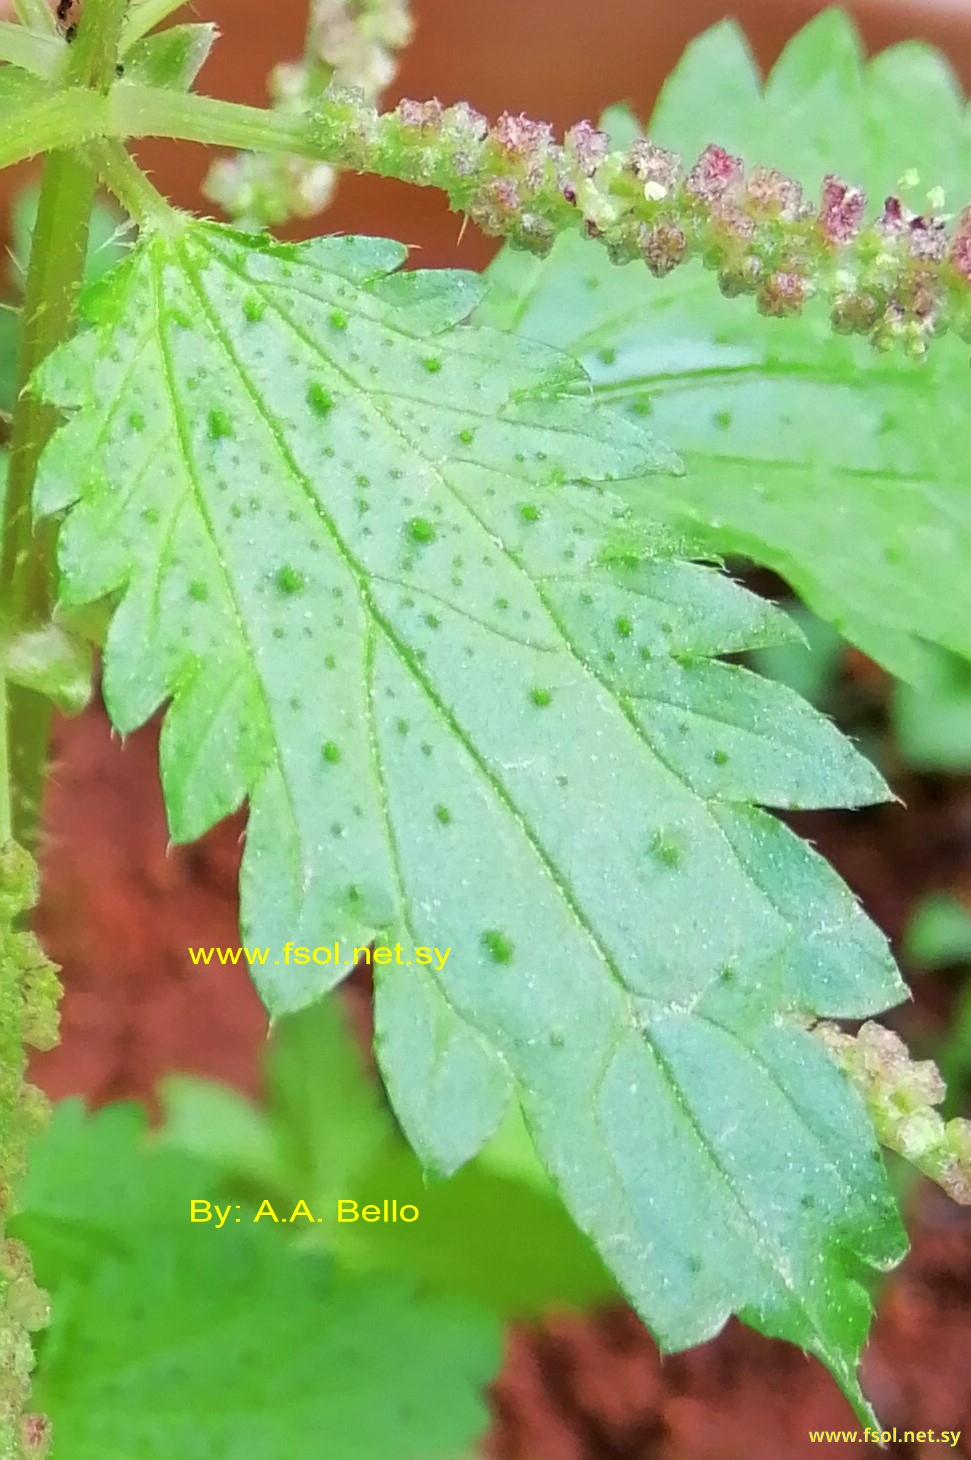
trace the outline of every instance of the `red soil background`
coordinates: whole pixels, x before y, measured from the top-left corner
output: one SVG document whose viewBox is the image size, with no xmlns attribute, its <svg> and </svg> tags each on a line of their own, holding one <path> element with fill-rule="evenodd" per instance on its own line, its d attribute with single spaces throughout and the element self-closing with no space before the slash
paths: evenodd
<svg viewBox="0 0 971 1460">
<path fill-rule="evenodd" d="M 81 1093 L 94 1104 L 125 1097 L 150 1098 L 160 1076 L 175 1069 L 202 1073 L 256 1093 L 265 1019 L 243 969 L 190 967 L 187 944 L 235 944 L 235 887 L 244 817 L 233 818 L 192 847 L 170 848 L 156 777 L 156 726 L 118 741 L 97 704 L 75 721 L 56 724 L 55 767 L 45 807 L 44 895 L 38 923 L 53 957 L 64 966 L 63 1044 L 35 1064 L 35 1076 L 54 1098 Z M 662 1360 L 634 1315 L 621 1308 L 596 1318 L 563 1317 L 510 1336 L 507 1364 L 495 1389 L 490 1454 L 501 1460 L 770 1460 L 818 1453 L 809 1429 L 854 1427 L 849 1411 L 818 1364 L 786 1345 L 766 1341 L 733 1324 L 717 1339 L 690 1354 Z M 488 113 L 522 109 L 562 126 L 625 98 L 643 113 L 686 42 L 724 14 L 708 0 L 684 0 L 677 8 L 629 0 L 491 0 L 481 7 L 449 0 L 414 0 L 420 27 L 395 93 L 469 100 Z M 889 1427 L 964 1431 L 957 1454 L 971 1458 L 971 1221 L 969 1215 L 923 1187 L 913 1201 L 914 1251 L 885 1289 L 865 1366 L 865 1385 Z M 909 803 L 851 817 L 815 816 L 800 823 L 839 868 L 889 935 L 898 938 L 915 897 L 932 887 L 971 894 L 971 781 L 904 778 L 895 787 Z M 414 244 L 420 264 L 482 266 L 493 248 L 470 228 L 459 240 L 459 225 L 436 196 L 375 180 L 347 178 L 325 224 L 329 229 L 386 233 Z M 197 9 L 225 31 L 202 77 L 213 94 L 260 103 L 268 67 L 301 47 L 301 0 L 211 0 Z M 858 6 L 861 29 L 871 50 L 913 35 L 944 47 L 971 88 L 971 8 L 954 0 L 899 8 L 882 1 Z M 197 189 L 209 162 L 202 148 L 149 142 L 139 152 L 161 189 L 182 205 L 204 209 Z M 734 8 L 765 66 L 817 6 L 741 0 Z M 932 1037 L 945 1027 L 954 987 L 947 979 L 925 979 L 899 1022 L 909 1035 Z M 886 690 L 879 671 L 852 657 L 846 670 L 878 708 Z M 886 1452 L 893 1457 L 944 1454 L 939 1446 L 899 1443 Z M 864 1447 L 836 1443 L 834 1453 L 853 1456 Z"/>
</svg>

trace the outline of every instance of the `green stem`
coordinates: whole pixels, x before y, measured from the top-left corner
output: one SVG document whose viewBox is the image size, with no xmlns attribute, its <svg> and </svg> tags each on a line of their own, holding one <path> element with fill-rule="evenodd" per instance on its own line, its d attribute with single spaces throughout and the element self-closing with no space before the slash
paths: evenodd
<svg viewBox="0 0 971 1460">
<path fill-rule="evenodd" d="M 163 229 L 184 217 L 155 187 L 118 140 L 105 140 L 89 146 L 88 155 L 95 165 L 105 186 L 111 191 L 122 207 L 142 228 Z"/>
<path fill-rule="evenodd" d="M 32 373 L 53 348 L 69 336 L 74 326 L 75 302 L 86 256 L 88 225 L 96 184 L 95 167 L 73 154 L 59 151 L 49 155 L 44 171 L 27 275 L 17 378 L 17 403 L 12 424 L 0 570 L 0 599 L 5 619 L 10 627 L 46 620 L 50 610 L 49 526 L 35 536 L 31 522 L 30 497 L 39 457 L 54 426 L 57 414 L 27 390 Z"/>
<path fill-rule="evenodd" d="M 0 567 L 0 597 L 6 634 L 11 635 L 21 627 L 44 622 L 51 613 L 54 528 L 47 522 L 33 529 L 30 502 L 39 457 L 56 423 L 56 412 L 26 389 L 34 370 L 54 347 L 69 336 L 74 326 L 76 296 L 85 260 L 89 217 L 96 185 L 95 168 L 70 153 L 53 152 L 45 165 L 27 276 L 17 381 L 18 393 L 11 433 Z M 13 832 L 19 841 L 30 846 L 35 836 L 51 710 L 44 696 L 11 686 L 8 707 L 9 770 L 16 786 Z"/>
<path fill-rule="evenodd" d="M 11 428 L 0 559 L 0 617 L 5 640 L 24 628 L 44 624 L 52 614 L 54 527 L 46 522 L 34 530 L 31 514 L 31 497 L 40 455 L 57 422 L 56 411 L 33 395 L 29 387 L 34 372 L 51 351 L 74 332 L 76 298 L 83 275 L 90 217 L 97 183 L 97 168 L 82 152 L 54 150 L 49 154 L 44 169 L 26 279 L 17 380 L 17 401 Z M 7 706 L 5 795 L 12 806 L 13 832 L 28 846 L 35 838 L 51 713 L 48 699 L 32 691 L 10 686 Z M 126 0 L 86 0 L 85 14 L 68 63 L 66 79 L 70 89 L 51 100 L 69 101 L 80 83 L 105 94 L 114 81 L 116 53 Z M 100 98 L 88 92 L 85 102 L 98 104 Z"/>
<path fill-rule="evenodd" d="M 106 94 L 114 84 L 121 36 L 129 0 L 84 0 L 84 8 L 75 39 L 71 47 L 71 57 L 67 72 L 67 82 L 86 86 Z"/>
<path fill-rule="evenodd" d="M 13 116 L 4 114 L 0 131 L 0 171 L 20 161 L 62 148 L 78 145 L 111 132 L 106 98 L 81 88 L 73 87 L 50 95 L 43 95 L 36 101 L 26 101 Z"/>
<path fill-rule="evenodd" d="M 320 149 L 313 139 L 311 126 L 306 119 L 208 97 L 143 86 L 118 86 L 111 95 L 108 131 L 113 136 L 130 137 L 154 135 L 174 137 L 216 145 L 257 151 L 286 152 L 312 157 L 320 156 Z"/>
<path fill-rule="evenodd" d="M 13 837 L 13 826 L 11 784 L 8 744 L 8 722 L 7 683 L 5 675 L 0 675 L 0 846 L 5 846 Z"/>
</svg>

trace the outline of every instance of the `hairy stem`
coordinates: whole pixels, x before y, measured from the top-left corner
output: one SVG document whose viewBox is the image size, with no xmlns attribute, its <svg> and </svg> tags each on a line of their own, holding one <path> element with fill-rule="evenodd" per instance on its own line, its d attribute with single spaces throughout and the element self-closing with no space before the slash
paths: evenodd
<svg viewBox="0 0 971 1460">
<path fill-rule="evenodd" d="M 17 379 L 17 401 L 11 431 L 0 568 L 0 604 L 6 641 L 20 629 L 44 623 L 51 615 L 54 531 L 51 523 L 40 524 L 35 532 L 31 514 L 31 495 L 39 457 L 55 425 L 57 412 L 31 394 L 27 386 L 35 367 L 73 330 L 75 301 L 86 254 L 88 223 L 97 178 L 93 167 L 70 153 L 54 152 L 45 165 L 27 275 Z M 11 685 L 8 706 L 9 768 L 15 783 L 13 822 L 16 836 L 29 846 L 35 839 L 51 709 L 46 697 Z"/>
<path fill-rule="evenodd" d="M 19 162 L 61 148 L 67 148 L 110 133 L 110 120 L 105 98 L 81 88 L 72 87 L 25 103 L 16 110 L 4 115 L 0 129 L 0 170 Z"/>
<path fill-rule="evenodd" d="M 97 181 L 96 166 L 77 151 L 52 150 L 45 164 L 27 274 L 17 375 L 17 401 L 11 428 L 0 562 L 0 617 L 5 644 L 21 630 L 48 622 L 52 609 L 54 527 L 43 523 L 35 530 L 31 514 L 31 496 L 40 455 L 56 423 L 56 411 L 34 397 L 28 386 L 34 371 L 47 355 L 74 331 L 76 299 L 86 258 L 89 220 Z M 33 691 L 11 685 L 7 707 L 7 768 L 14 784 L 11 792 L 13 834 L 27 846 L 35 842 L 51 712 L 47 698 Z M 89 0 L 67 66 L 65 100 L 80 93 L 75 88 L 106 94 L 115 78 L 115 57 L 127 0 Z"/>
<path fill-rule="evenodd" d="M 107 140 L 89 145 L 87 151 L 102 180 L 131 218 L 143 228 L 163 227 L 172 220 L 183 216 L 158 191 L 119 141 Z"/>
<path fill-rule="evenodd" d="M 71 153 L 58 151 L 50 154 L 43 175 L 26 282 L 17 377 L 17 401 L 11 433 L 0 578 L 4 616 L 11 627 L 45 619 L 50 613 L 50 527 L 43 527 L 35 534 L 31 518 L 30 497 L 39 456 L 56 422 L 56 413 L 26 389 L 35 368 L 73 329 L 76 297 L 86 256 L 88 224 L 96 183 L 95 168 Z"/>
</svg>

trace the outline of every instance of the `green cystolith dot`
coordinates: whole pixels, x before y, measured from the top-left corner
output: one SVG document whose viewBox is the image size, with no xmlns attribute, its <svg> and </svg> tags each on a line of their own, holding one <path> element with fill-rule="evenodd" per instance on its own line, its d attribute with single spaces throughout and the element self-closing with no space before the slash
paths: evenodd
<svg viewBox="0 0 971 1460">
<path fill-rule="evenodd" d="M 233 437 L 234 431 L 232 418 L 228 412 L 219 408 L 215 408 L 209 411 L 208 420 L 208 433 L 211 440 L 219 440 Z"/>
<path fill-rule="evenodd" d="M 657 831 L 652 836 L 650 842 L 650 853 L 664 867 L 672 869 L 676 868 L 681 864 L 682 854 L 676 841 L 668 834 L 662 831 Z"/>
<path fill-rule="evenodd" d="M 297 569 L 289 565 L 285 565 L 278 570 L 275 579 L 276 586 L 280 592 L 289 596 L 301 593 L 307 584 L 303 574 Z"/>
<path fill-rule="evenodd" d="M 630 637 L 633 631 L 633 627 L 630 619 L 624 616 L 619 616 L 615 621 L 615 629 L 618 635 L 625 638 Z"/>
<path fill-rule="evenodd" d="M 538 521 L 540 515 L 539 510 L 533 503 L 524 503 L 519 506 L 520 517 L 525 521 L 531 523 Z"/>
<path fill-rule="evenodd" d="M 337 764 L 341 759 L 341 752 L 339 746 L 333 741 L 324 742 L 322 749 L 322 757 L 324 761 L 330 764 Z"/>
<path fill-rule="evenodd" d="M 436 818 L 442 825 L 446 825 L 450 824 L 453 818 L 451 813 L 448 808 L 443 805 L 437 805 L 435 808 L 435 814 Z"/>
<path fill-rule="evenodd" d="M 306 399 L 308 404 L 315 413 L 321 416 L 325 416 L 332 410 L 334 403 L 330 394 L 320 383 L 315 381 L 308 386 Z"/>
<path fill-rule="evenodd" d="M 728 752 L 722 749 L 717 749 L 712 752 L 712 759 L 715 764 L 719 766 L 723 766 L 727 764 L 730 758 Z"/>
<path fill-rule="evenodd" d="M 541 687 L 533 687 L 530 692 L 530 698 L 533 704 L 539 707 L 546 707 L 551 704 L 553 696 L 551 690 Z"/>
<path fill-rule="evenodd" d="M 481 943 L 492 960 L 497 963 L 506 964 L 513 960 L 514 946 L 507 936 L 498 930 L 488 929 L 481 935 Z"/>
<path fill-rule="evenodd" d="M 243 310 L 245 318 L 250 322 L 256 323 L 262 321 L 266 308 L 265 301 L 255 294 L 246 296 L 243 303 Z"/>
<path fill-rule="evenodd" d="M 422 363 L 423 367 L 427 372 L 432 374 L 440 372 L 442 368 L 442 362 L 440 358 L 432 356 L 423 358 Z"/>
<path fill-rule="evenodd" d="M 473 442 L 475 433 L 473 429 L 469 428 L 464 428 L 458 432 L 458 439 L 465 444 L 470 444 Z"/>
<path fill-rule="evenodd" d="M 334 309 L 330 315 L 330 323 L 334 329 L 342 331 L 347 329 L 348 322 L 348 315 L 343 311 Z"/>
<path fill-rule="evenodd" d="M 425 518 L 416 517 L 411 519 L 407 525 L 408 535 L 414 543 L 427 544 L 434 542 L 437 536 L 437 531 L 433 523 Z"/>
</svg>

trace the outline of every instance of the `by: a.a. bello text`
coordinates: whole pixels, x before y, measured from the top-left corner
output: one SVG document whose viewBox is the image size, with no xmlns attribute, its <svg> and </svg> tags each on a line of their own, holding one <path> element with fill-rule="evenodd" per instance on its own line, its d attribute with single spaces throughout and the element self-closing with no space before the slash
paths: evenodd
<svg viewBox="0 0 971 1460">
<path fill-rule="evenodd" d="M 398 1200 L 385 1198 L 381 1204 L 363 1205 L 352 1199 L 337 1199 L 336 1219 L 340 1224 L 362 1220 L 368 1223 L 385 1222 L 409 1224 L 419 1219 L 419 1209 L 414 1204 L 406 1203 L 399 1205 Z M 211 1223 L 219 1230 L 229 1222 L 238 1224 L 247 1219 L 240 1204 L 227 1203 L 224 1207 L 207 1199 L 190 1199 L 190 1223 Z M 323 1215 L 315 1216 L 307 1202 L 300 1199 L 289 1214 L 277 1211 L 269 1200 L 264 1200 L 251 1218 L 254 1224 L 264 1220 L 279 1224 L 294 1224 L 298 1223 L 321 1224 L 325 1220 Z"/>
</svg>

